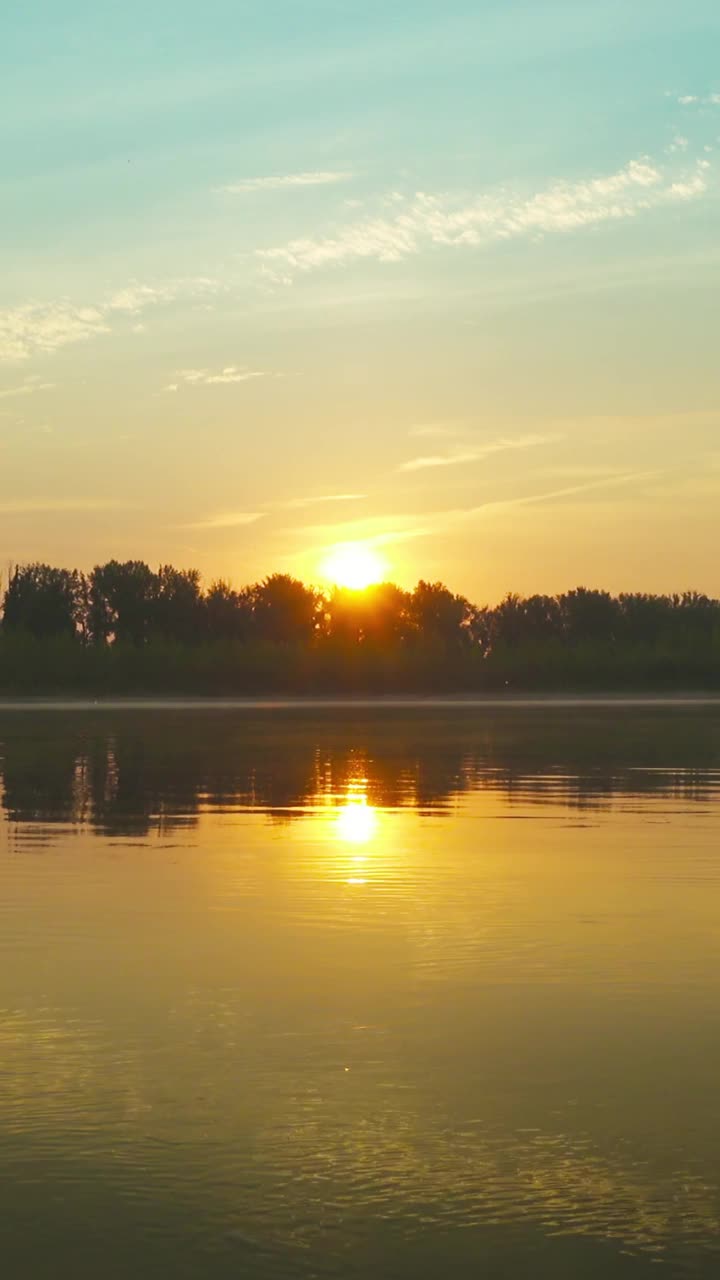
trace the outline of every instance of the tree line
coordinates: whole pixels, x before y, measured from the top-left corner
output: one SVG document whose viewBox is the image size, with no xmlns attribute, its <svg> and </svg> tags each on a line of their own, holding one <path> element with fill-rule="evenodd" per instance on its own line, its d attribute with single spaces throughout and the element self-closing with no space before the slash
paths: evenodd
<svg viewBox="0 0 720 1280">
<path fill-rule="evenodd" d="M 411 592 L 385 582 L 358 592 L 337 587 L 323 591 L 280 572 L 239 590 L 219 579 L 204 589 L 199 572 L 162 565 L 155 572 L 143 561 L 111 561 L 87 573 L 38 563 L 18 566 L 11 572 L 3 600 L 0 685 L 58 682 L 83 680 L 102 685 L 113 674 L 117 684 L 166 686 L 173 663 L 177 687 L 250 692 L 256 689 L 420 688 L 542 687 L 546 685 L 653 683 L 709 687 L 720 682 L 720 601 L 694 591 L 676 594 L 612 593 L 580 587 L 555 596 L 509 594 L 496 606 L 478 606 L 439 582 L 420 581 Z M 34 645 L 32 661 L 17 656 Z"/>
<path fill-rule="evenodd" d="M 121 644 L 144 645 L 158 639 L 186 645 L 218 640 L 308 645 L 332 637 L 355 643 L 404 643 L 428 635 L 452 642 L 475 643 L 478 637 L 475 626 L 480 611 L 443 585 L 420 582 L 412 593 L 387 582 L 359 591 L 336 589 L 325 593 L 287 574 L 276 573 L 255 584 L 237 590 L 224 580 L 216 580 L 204 591 L 198 570 L 179 570 L 164 564 L 155 573 L 144 561 L 112 562 L 94 568 L 89 574 L 39 563 L 14 568 L 3 601 L 3 630 L 24 632 L 38 639 L 65 636 L 86 644 Z"/>
</svg>

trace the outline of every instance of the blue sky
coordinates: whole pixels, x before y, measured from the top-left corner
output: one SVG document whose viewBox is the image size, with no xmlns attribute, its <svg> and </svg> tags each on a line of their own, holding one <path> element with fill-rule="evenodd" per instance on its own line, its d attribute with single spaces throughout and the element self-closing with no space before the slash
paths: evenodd
<svg viewBox="0 0 720 1280">
<path fill-rule="evenodd" d="M 619 588 L 719 587 L 712 549 L 720 490 L 717 353 L 718 219 L 717 150 L 720 145 L 720 11 L 716 4 L 632 3 L 326 3 L 86 4 L 55 1 L 18 6 L 2 20 L 0 363 L 0 435 L 5 483 L 0 508 L 0 555 L 87 564 L 113 555 L 168 560 L 245 580 L 277 567 L 317 578 L 324 554 L 338 541 L 370 541 L 401 581 L 436 575 L 481 599 L 511 588 L 553 590 L 581 581 Z"/>
</svg>

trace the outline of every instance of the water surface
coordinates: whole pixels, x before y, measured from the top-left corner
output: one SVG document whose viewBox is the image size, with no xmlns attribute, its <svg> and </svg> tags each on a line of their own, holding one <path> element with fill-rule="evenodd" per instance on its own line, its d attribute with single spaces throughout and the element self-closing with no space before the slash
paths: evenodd
<svg viewBox="0 0 720 1280">
<path fill-rule="evenodd" d="M 4 1270 L 14 1280 L 157 1277 L 480 1277 L 717 1276 L 720 1256 L 720 710 L 711 706 L 613 706 L 85 709 L 0 711 L 2 822 L 0 853 L 0 1152 Z"/>
</svg>

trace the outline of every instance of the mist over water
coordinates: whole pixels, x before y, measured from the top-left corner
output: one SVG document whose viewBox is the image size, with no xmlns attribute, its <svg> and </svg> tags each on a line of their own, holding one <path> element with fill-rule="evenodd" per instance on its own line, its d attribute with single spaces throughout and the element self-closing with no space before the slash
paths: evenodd
<svg viewBox="0 0 720 1280">
<path fill-rule="evenodd" d="M 720 1111 L 716 1086 L 720 1049 L 720 709 L 711 705 L 633 706 L 590 706 L 105 708 L 0 711 L 2 818 L 0 853 L 0 1156 L 6 1179 L 5 1253 L 9 1275 L 47 1280 L 62 1271 L 82 1280 L 103 1276 L 307 1277 L 650 1276 L 715 1277 L 720 1259 Z"/>
</svg>

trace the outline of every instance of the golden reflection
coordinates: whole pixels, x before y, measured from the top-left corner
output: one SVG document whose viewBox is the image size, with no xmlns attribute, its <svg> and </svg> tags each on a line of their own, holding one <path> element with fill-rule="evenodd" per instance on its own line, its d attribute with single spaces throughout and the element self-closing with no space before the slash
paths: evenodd
<svg viewBox="0 0 720 1280">
<path fill-rule="evenodd" d="M 359 845 L 369 844 L 377 832 L 378 820 L 377 812 L 367 801 L 367 797 L 363 795 L 350 795 L 340 809 L 335 820 L 335 833 L 338 839 L 344 842 Z"/>
<path fill-rule="evenodd" d="M 349 782 L 341 804 L 335 810 L 328 830 L 332 840 L 341 846 L 349 846 L 346 852 L 338 852 L 338 870 L 347 885 L 355 887 L 368 885 L 368 873 L 367 866 L 371 852 L 370 845 L 377 840 L 380 827 L 378 810 L 368 802 L 367 787 L 367 777 L 358 777 Z M 363 852 L 349 852 L 352 848 Z"/>
</svg>

